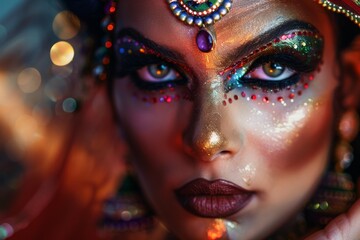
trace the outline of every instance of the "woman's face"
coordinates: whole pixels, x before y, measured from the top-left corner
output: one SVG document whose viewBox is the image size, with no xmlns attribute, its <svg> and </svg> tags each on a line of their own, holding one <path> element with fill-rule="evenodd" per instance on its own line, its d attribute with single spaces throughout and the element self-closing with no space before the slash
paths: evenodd
<svg viewBox="0 0 360 240">
<path fill-rule="evenodd" d="M 209 30 L 216 35 L 216 45 L 213 51 L 206 53 L 199 51 L 195 41 L 199 28 L 188 26 L 177 19 L 169 9 L 167 1 L 119 1 L 117 40 L 115 44 L 117 60 L 117 76 L 114 81 L 113 92 L 116 111 L 120 126 L 129 143 L 133 164 L 148 200 L 163 223 L 181 239 L 205 239 L 212 227 L 220 219 L 237 226 L 236 230 L 243 239 L 261 239 L 272 233 L 303 207 L 316 186 L 325 168 L 329 149 L 333 112 L 334 91 L 337 85 L 333 35 L 330 22 L 324 10 L 312 1 L 280 0 L 234 0 L 232 10 Z"/>
</svg>

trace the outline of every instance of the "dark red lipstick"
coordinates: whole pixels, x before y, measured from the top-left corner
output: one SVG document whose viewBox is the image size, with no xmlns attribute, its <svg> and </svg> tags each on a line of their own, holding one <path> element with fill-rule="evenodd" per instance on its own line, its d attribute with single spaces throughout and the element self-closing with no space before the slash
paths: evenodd
<svg viewBox="0 0 360 240">
<path fill-rule="evenodd" d="M 205 179 L 196 179 L 175 190 L 176 197 L 180 203 L 185 209 L 193 214 L 201 217 L 216 218 L 226 217 L 236 213 L 245 207 L 249 202 L 254 193 L 246 190 L 231 182 L 224 180 L 219 180 L 209 181 Z"/>
</svg>

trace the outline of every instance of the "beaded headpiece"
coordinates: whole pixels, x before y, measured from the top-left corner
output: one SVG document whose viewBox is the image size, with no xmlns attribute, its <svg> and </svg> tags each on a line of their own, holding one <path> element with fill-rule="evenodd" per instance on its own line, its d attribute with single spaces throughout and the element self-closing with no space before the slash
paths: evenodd
<svg viewBox="0 0 360 240">
<path fill-rule="evenodd" d="M 326 0 L 314 0 L 329 10 L 339 13 L 345 14 L 348 17 L 359 26 L 360 26 L 360 0 L 330 0 L 332 1 Z"/>
<path fill-rule="evenodd" d="M 192 26 L 194 25 L 200 28 L 196 38 L 196 43 L 199 50 L 203 52 L 209 52 L 214 49 L 216 41 L 215 30 L 209 27 L 218 21 L 229 12 L 232 6 L 232 0 L 166 0 L 172 13 L 181 21 L 188 25 Z M 349 17 L 353 21 L 360 26 L 360 0 L 314 0 L 326 8 L 335 12 L 342 13 Z"/>
<path fill-rule="evenodd" d="M 183 22 L 189 25 L 195 25 L 201 28 L 197 35 L 196 40 L 197 45 L 200 51 L 205 52 L 209 52 L 215 47 L 216 37 L 213 31 L 211 31 L 208 27 L 212 25 L 218 21 L 230 11 L 232 4 L 232 0 L 167 0 L 170 8 L 175 16 L 176 16 Z"/>
</svg>

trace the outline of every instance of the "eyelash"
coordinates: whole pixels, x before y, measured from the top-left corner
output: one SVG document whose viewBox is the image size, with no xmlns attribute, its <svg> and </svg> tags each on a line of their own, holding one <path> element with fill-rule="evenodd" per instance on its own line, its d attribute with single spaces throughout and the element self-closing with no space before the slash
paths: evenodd
<svg viewBox="0 0 360 240">
<path fill-rule="evenodd" d="M 169 88 L 174 88 L 178 86 L 182 86 L 187 84 L 188 82 L 187 78 L 174 66 L 171 64 L 165 63 L 161 61 L 153 63 L 138 68 L 138 70 L 132 72 L 130 75 L 134 83 L 139 89 L 147 91 L 154 91 L 163 90 Z M 287 63 L 282 63 L 286 61 L 285 60 L 286 56 L 274 55 L 270 55 L 259 59 L 254 62 L 246 73 L 245 75 L 247 75 L 263 65 L 269 61 L 278 63 L 287 69 L 294 70 L 294 74 L 286 79 L 273 81 L 269 80 L 258 79 L 252 78 L 246 78 L 242 77 L 240 81 L 244 85 L 243 87 L 257 88 L 261 88 L 265 91 L 274 91 L 276 92 L 284 89 L 299 82 L 302 73 L 309 72 L 313 71 L 315 69 L 310 69 L 299 61 L 295 60 L 292 56 L 287 56 Z M 149 66 L 153 64 L 166 64 L 171 68 L 179 74 L 179 78 L 173 80 L 161 81 L 158 82 L 148 81 L 141 78 L 138 73 L 139 69 Z M 290 58 L 292 60 L 289 62 Z"/>
<path fill-rule="evenodd" d="M 227 93 L 234 89 L 246 89 L 255 90 L 260 89 L 265 93 L 277 93 L 285 89 L 290 89 L 294 92 L 298 84 L 303 85 L 305 90 L 309 84 L 304 77 L 308 74 L 315 71 L 321 61 L 317 57 L 321 58 L 321 51 L 314 51 L 311 47 L 320 47 L 315 50 L 321 50 L 322 39 L 316 32 L 300 31 L 284 35 L 259 49 L 261 53 L 257 54 L 252 53 L 246 58 L 247 62 L 242 63 L 243 60 L 236 63 L 219 74 L 225 78 L 225 89 Z M 175 90 L 178 87 L 189 85 L 188 79 L 184 73 L 175 63 L 171 63 L 162 58 L 160 54 L 158 54 L 130 37 L 125 37 L 123 41 L 124 45 L 120 49 L 128 51 L 122 51 L 131 56 L 125 57 L 123 69 L 118 75 L 124 76 L 129 75 L 137 88 L 143 91 L 155 92 L 157 91 L 163 93 L 167 89 Z M 292 70 L 293 74 L 289 78 L 278 80 L 268 80 L 253 78 L 246 78 L 247 75 L 252 73 L 258 68 L 269 62 L 273 63 L 277 63 L 288 69 Z M 140 69 L 151 66 L 153 64 L 165 64 L 178 73 L 178 78 L 171 80 L 157 82 L 144 80 L 138 73 Z M 310 42 L 310 50 L 303 50 L 303 52 L 297 52 L 296 44 L 303 44 L 307 45 Z M 262 48 L 268 48 L 273 44 L 280 45 L 274 49 L 266 51 Z M 240 77 L 232 79 L 238 71 L 241 71 Z M 257 99 L 256 95 L 251 95 L 251 99 Z M 304 38 L 311 36 L 313 37 L 309 41 Z M 242 97 L 249 95 L 241 92 Z M 263 96 L 264 99 L 268 99 L 268 96 Z M 300 96 L 301 91 L 296 90 Z M 258 56 L 255 60 L 253 56 Z M 283 97 L 277 97 L 279 100 Z"/>
<path fill-rule="evenodd" d="M 181 72 L 176 69 L 176 67 L 163 61 L 159 61 L 138 68 L 138 70 L 132 72 L 130 75 L 134 83 L 139 89 L 147 91 L 154 91 L 163 90 L 169 88 L 174 88 L 178 86 L 182 86 L 187 84 L 188 83 L 187 79 Z M 156 65 L 158 64 L 164 64 L 177 73 L 177 78 L 173 80 L 161 81 L 156 82 L 154 81 L 147 81 L 142 79 L 139 75 L 139 70 L 143 68 L 148 67 L 152 65 Z"/>
<path fill-rule="evenodd" d="M 277 92 L 289 87 L 298 83 L 304 73 L 309 73 L 315 70 L 315 66 L 309 66 L 294 56 L 286 54 L 275 54 L 261 57 L 254 61 L 251 65 L 240 78 L 235 80 L 237 85 L 237 88 L 241 87 L 260 88 L 264 91 L 270 91 Z M 264 64 L 272 62 L 279 64 L 286 69 L 292 70 L 295 73 L 289 77 L 285 79 L 279 80 L 268 80 L 252 78 L 246 78 L 246 76 L 253 72 L 258 68 L 264 66 Z M 241 67 L 232 71 L 228 77 L 227 76 L 228 80 L 232 80 L 232 79 L 237 72 L 242 69 Z M 232 86 L 227 86 L 227 92 L 232 91 Z"/>
</svg>

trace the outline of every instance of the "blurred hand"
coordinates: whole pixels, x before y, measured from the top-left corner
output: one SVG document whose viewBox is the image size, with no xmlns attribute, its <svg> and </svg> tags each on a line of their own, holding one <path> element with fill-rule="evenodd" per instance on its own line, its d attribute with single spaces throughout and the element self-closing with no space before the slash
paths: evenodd
<svg viewBox="0 0 360 240">
<path fill-rule="evenodd" d="M 309 237 L 304 240 L 360 240 L 360 200 L 358 200 L 351 208 L 348 212 L 341 215 L 336 218 L 328 224 L 326 228 L 320 231 L 315 233 Z"/>
</svg>

